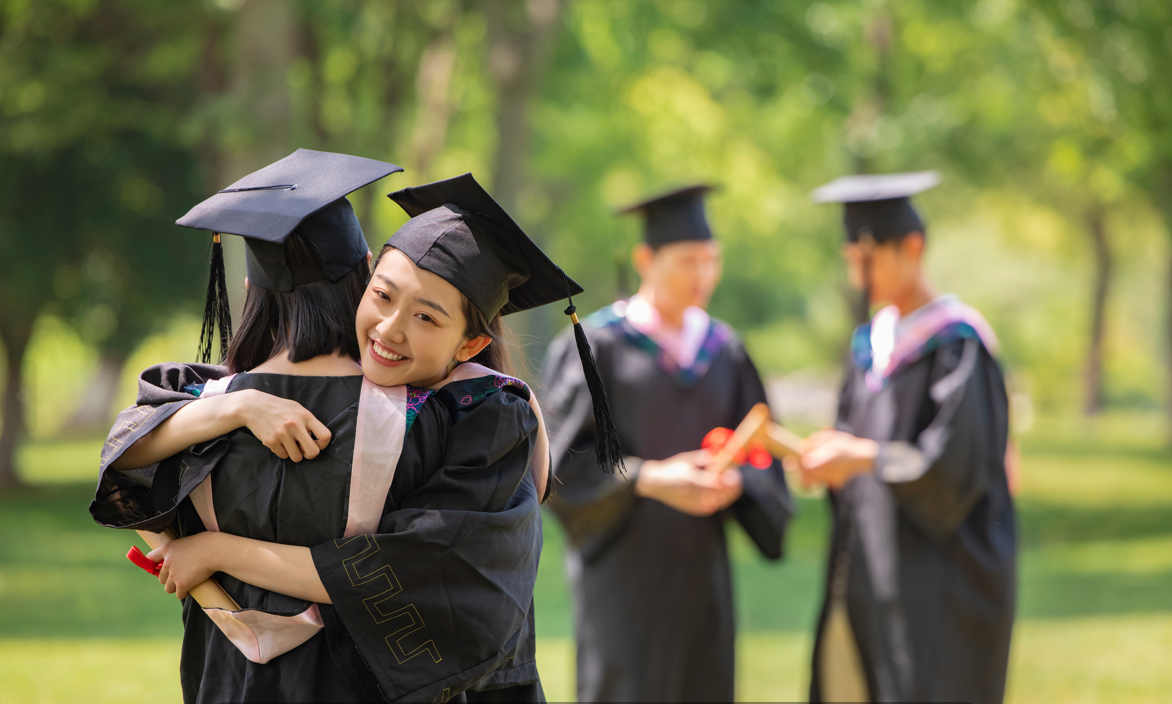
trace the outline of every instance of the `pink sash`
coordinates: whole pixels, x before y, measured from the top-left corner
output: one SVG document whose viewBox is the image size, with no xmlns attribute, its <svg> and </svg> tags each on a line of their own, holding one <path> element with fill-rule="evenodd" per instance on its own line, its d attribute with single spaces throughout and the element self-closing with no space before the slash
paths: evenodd
<svg viewBox="0 0 1172 704">
<path fill-rule="evenodd" d="M 359 401 L 345 537 L 376 532 L 405 441 L 407 412 L 407 386 L 381 387 L 364 378 Z M 307 610 L 294 616 L 281 616 L 254 609 L 233 612 L 221 609 L 202 609 L 222 632 L 250 661 L 263 664 L 307 641 L 324 627 L 317 604 L 312 604 Z M 538 419 L 538 436 L 531 462 L 531 470 L 540 498 L 548 481 L 549 447 L 543 417 L 535 396 L 531 391 L 529 403 Z M 199 516 L 207 531 L 219 532 L 218 523 L 214 508 L 210 475 L 189 494 Z M 436 391 L 449 383 L 487 376 L 504 376 L 484 366 L 466 363 L 459 366 L 445 379 L 431 388 Z M 218 395 L 226 391 L 228 384 L 221 381 L 209 395 Z M 202 395 L 208 397 L 210 382 Z"/>
</svg>

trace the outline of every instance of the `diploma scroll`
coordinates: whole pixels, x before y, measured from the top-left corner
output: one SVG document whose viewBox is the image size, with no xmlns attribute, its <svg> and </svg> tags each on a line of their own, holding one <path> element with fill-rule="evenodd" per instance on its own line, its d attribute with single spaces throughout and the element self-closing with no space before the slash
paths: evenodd
<svg viewBox="0 0 1172 704">
<path fill-rule="evenodd" d="M 214 579 L 209 579 L 189 589 L 189 593 L 203 609 L 209 608 L 222 609 L 234 612 L 240 611 L 241 607 L 232 599 Z M 178 538 L 169 528 L 162 533 L 155 533 L 147 531 L 136 531 L 152 550 L 156 549 Z"/>
<path fill-rule="evenodd" d="M 737 427 L 732 436 L 713 456 L 706 469 L 713 472 L 723 472 L 733 464 L 735 458 L 751 445 L 755 443 L 779 459 L 789 456 L 800 454 L 803 438 L 774 422 L 767 404 L 759 403 L 753 407 Z"/>
</svg>

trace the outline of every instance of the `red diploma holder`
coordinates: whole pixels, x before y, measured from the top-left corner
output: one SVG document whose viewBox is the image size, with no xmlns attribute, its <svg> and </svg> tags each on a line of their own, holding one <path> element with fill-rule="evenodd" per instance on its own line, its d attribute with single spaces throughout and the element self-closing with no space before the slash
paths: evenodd
<svg viewBox="0 0 1172 704">
<path fill-rule="evenodd" d="M 704 438 L 702 447 L 714 455 L 706 470 L 714 472 L 722 472 L 734 465 L 748 463 L 760 469 L 768 468 L 772 457 L 782 458 L 799 454 L 803 438 L 774 422 L 767 404 L 761 403 L 754 406 L 734 431 L 724 428 L 716 428 Z"/>
<path fill-rule="evenodd" d="M 188 592 L 202 608 L 216 608 L 235 612 L 241 610 L 240 606 L 226 593 L 213 578 L 192 587 Z M 134 564 L 157 578 L 164 562 L 154 563 L 136 546 L 132 546 L 126 556 Z M 171 530 L 166 530 L 162 533 L 154 533 L 146 531 L 136 531 L 153 550 L 178 538 Z"/>
<path fill-rule="evenodd" d="M 126 556 L 131 562 L 154 576 L 158 577 L 162 566 L 162 562 L 156 563 L 152 561 L 136 546 L 132 546 Z"/>
</svg>

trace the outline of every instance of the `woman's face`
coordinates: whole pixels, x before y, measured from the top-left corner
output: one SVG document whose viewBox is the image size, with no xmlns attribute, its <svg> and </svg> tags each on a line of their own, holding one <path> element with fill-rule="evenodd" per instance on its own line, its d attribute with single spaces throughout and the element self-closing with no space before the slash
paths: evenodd
<svg viewBox="0 0 1172 704">
<path fill-rule="evenodd" d="M 381 258 L 357 310 L 356 327 L 364 375 L 374 383 L 383 386 L 410 385 L 422 387 L 431 386 L 446 377 L 452 360 L 464 362 L 486 347 L 489 337 L 465 339 L 466 320 L 463 311 L 464 296 L 452 285 L 437 275 L 419 268 L 400 251 L 391 249 Z"/>
</svg>

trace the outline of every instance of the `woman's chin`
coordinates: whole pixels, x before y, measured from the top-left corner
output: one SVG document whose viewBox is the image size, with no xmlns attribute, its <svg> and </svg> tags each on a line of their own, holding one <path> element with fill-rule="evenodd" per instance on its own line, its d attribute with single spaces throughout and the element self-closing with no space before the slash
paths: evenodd
<svg viewBox="0 0 1172 704">
<path fill-rule="evenodd" d="M 391 367 L 379 363 L 364 355 L 361 364 L 364 376 L 373 383 L 380 386 L 395 386 L 407 383 L 410 376 L 410 365 Z"/>
</svg>

